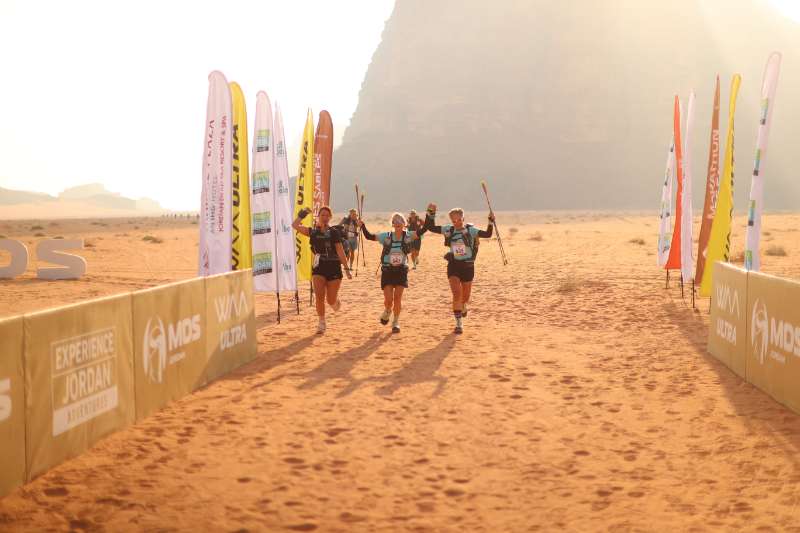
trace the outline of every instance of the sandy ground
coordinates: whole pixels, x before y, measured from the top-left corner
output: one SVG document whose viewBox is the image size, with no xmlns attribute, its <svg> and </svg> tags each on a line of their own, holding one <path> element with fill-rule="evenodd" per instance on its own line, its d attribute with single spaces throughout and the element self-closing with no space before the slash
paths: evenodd
<svg viewBox="0 0 800 533">
<path fill-rule="evenodd" d="M 454 337 L 440 236 L 425 238 L 421 269 L 411 274 L 400 335 L 392 335 L 377 322 L 382 302 L 374 273 L 377 245 L 368 247 L 369 267 L 342 288 L 343 310 L 330 318 L 325 337 L 313 335 L 315 319 L 304 298 L 301 315 L 289 314 L 281 325 L 275 325 L 275 296 L 258 296 L 259 356 L 255 361 L 123 431 L 0 500 L 0 529 L 13 531 L 82 530 L 115 531 L 505 531 L 800 530 L 800 418 L 743 381 L 705 353 L 708 301 L 694 312 L 676 285 L 664 290 L 664 274 L 655 267 L 656 218 L 652 215 L 539 213 L 499 216 L 511 264 L 502 268 L 496 244 L 484 241 L 478 264 L 473 301 L 464 336 Z M 0 283 L 0 315 L 191 277 L 195 266 L 196 225 L 156 220 L 62 222 L 46 233 L 65 235 L 83 231 L 94 247 L 86 251 L 90 275 L 78 282 L 37 282 L 30 276 Z M 763 271 L 800 277 L 800 216 L 772 215 L 765 217 L 766 245 L 784 246 L 786 257 L 764 256 Z M 34 242 L 28 223 L 0 224 L 0 232 Z M 744 222 L 737 218 L 733 253 L 742 248 Z M 164 239 L 159 245 L 141 241 L 146 234 Z"/>
</svg>

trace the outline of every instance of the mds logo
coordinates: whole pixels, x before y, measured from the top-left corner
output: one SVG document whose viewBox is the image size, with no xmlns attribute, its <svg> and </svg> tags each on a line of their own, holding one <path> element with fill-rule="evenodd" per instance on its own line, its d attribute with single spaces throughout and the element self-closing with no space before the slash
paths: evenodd
<svg viewBox="0 0 800 533">
<path fill-rule="evenodd" d="M 11 387 L 11 381 L 9 377 L 5 379 L 0 379 L 0 422 L 7 420 L 11 416 L 12 410 Z"/>
<path fill-rule="evenodd" d="M 770 357 L 781 363 L 786 363 L 786 355 L 792 355 L 800 357 L 800 327 L 785 320 L 770 316 L 765 302 L 757 299 L 753 307 L 751 318 L 751 342 L 754 353 L 760 364 L 764 364 L 766 358 Z"/>
<path fill-rule="evenodd" d="M 191 317 L 184 318 L 174 323 L 168 323 L 166 327 L 160 317 L 156 316 L 150 318 L 147 323 L 144 334 L 142 355 L 144 372 L 152 383 L 163 383 L 164 372 L 168 364 L 174 364 L 185 357 L 185 352 L 179 351 L 187 345 L 200 339 L 201 335 L 200 315 L 196 314 Z"/>
</svg>

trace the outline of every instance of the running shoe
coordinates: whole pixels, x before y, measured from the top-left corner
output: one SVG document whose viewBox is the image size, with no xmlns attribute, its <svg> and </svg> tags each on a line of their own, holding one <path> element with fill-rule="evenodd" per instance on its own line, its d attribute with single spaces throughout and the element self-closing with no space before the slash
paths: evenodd
<svg viewBox="0 0 800 533">
<path fill-rule="evenodd" d="M 467 305 L 468 304 L 464 303 L 462 305 L 462 311 L 461 313 L 462 317 L 466 318 L 468 310 L 467 309 Z"/>
<path fill-rule="evenodd" d="M 387 325 L 390 319 L 391 314 L 391 310 L 383 310 L 385 311 L 381 314 L 380 319 L 381 324 L 386 325 Z"/>
<path fill-rule="evenodd" d="M 392 328 L 392 333 L 400 333 L 400 329 L 399 325 L 393 325 Z"/>
<path fill-rule="evenodd" d="M 326 330 L 326 324 L 324 320 L 320 320 L 318 324 L 317 333 L 318 334 L 324 334 Z"/>
<path fill-rule="evenodd" d="M 463 333 L 463 329 L 462 326 L 458 325 L 457 325 L 454 330 L 454 333 L 457 334 L 461 334 Z"/>
<path fill-rule="evenodd" d="M 340 310 L 341 306 L 341 302 L 338 298 L 337 301 L 331 306 L 334 312 L 338 312 Z"/>
</svg>

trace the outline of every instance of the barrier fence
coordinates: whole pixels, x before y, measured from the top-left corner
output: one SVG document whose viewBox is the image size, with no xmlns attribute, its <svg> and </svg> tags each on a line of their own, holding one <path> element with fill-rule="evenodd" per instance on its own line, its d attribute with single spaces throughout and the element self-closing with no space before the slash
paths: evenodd
<svg viewBox="0 0 800 533">
<path fill-rule="evenodd" d="M 800 282 L 737 268 L 725 263 L 718 262 L 714 264 L 714 271 L 708 347 L 709 352 L 746 380 L 795 412 L 800 413 L 800 345 L 800 308 L 796 305 L 800 298 Z"/>
<path fill-rule="evenodd" d="M 0 320 L 0 496 L 87 449 L 100 439 L 148 415 L 254 358 L 257 351 L 252 271 L 246 270 L 195 279 Z"/>
</svg>

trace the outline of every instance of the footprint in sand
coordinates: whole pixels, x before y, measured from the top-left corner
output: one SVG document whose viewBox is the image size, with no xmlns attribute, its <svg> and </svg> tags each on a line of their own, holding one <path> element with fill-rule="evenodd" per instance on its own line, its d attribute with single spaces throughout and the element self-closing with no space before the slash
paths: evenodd
<svg viewBox="0 0 800 533">
<path fill-rule="evenodd" d="M 355 515 L 349 512 L 344 512 L 339 515 L 339 519 L 344 522 L 349 523 L 353 523 L 362 522 L 366 520 L 366 518 L 361 516 Z"/>
<path fill-rule="evenodd" d="M 286 526 L 286 529 L 293 531 L 314 531 L 319 527 L 315 524 L 311 523 L 305 523 L 301 524 Z"/>
</svg>

